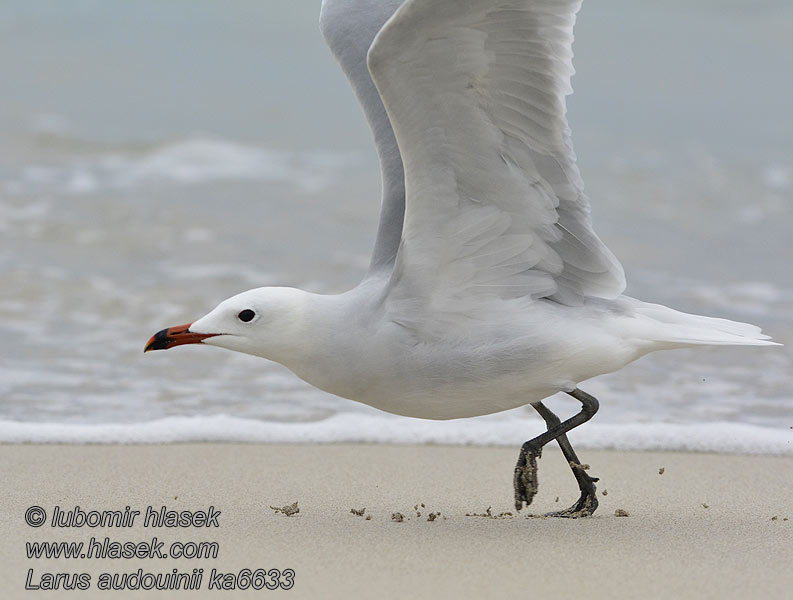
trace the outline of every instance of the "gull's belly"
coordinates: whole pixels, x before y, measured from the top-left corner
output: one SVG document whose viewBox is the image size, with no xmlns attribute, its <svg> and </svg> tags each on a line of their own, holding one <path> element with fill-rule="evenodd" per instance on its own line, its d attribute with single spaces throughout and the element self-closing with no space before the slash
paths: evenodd
<svg viewBox="0 0 793 600">
<path fill-rule="evenodd" d="M 552 346 L 534 341 L 523 345 L 514 343 L 487 351 L 463 350 L 456 348 L 427 348 L 390 354 L 387 361 L 362 359 L 363 369 L 356 369 L 354 389 L 329 391 L 394 414 L 431 419 L 452 419 L 490 414 L 537 402 L 560 391 L 572 391 L 577 383 L 591 377 L 619 369 L 635 358 L 615 347 L 603 347 L 607 340 L 602 340 L 598 352 L 586 351 L 578 345 L 560 344 L 557 339 Z"/>
<path fill-rule="evenodd" d="M 538 401 L 570 386 L 555 385 L 545 378 L 535 376 L 527 370 L 521 373 L 511 373 L 480 379 L 458 373 L 454 379 L 441 380 L 434 378 L 403 377 L 379 378 L 378 384 L 353 399 L 385 411 L 406 416 L 430 419 L 452 419 L 483 415 L 507 410 Z"/>
</svg>

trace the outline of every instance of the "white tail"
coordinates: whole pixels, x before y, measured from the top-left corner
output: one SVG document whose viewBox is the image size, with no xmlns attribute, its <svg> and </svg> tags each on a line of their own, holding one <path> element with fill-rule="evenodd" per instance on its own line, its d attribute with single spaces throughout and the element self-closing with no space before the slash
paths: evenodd
<svg viewBox="0 0 793 600">
<path fill-rule="evenodd" d="M 693 345 L 750 345 L 754 346 L 781 345 L 770 340 L 770 336 L 763 334 L 760 328 L 750 324 L 723 319 L 685 313 L 657 304 L 638 302 L 634 308 L 636 317 L 650 328 L 652 340 L 671 347 L 677 347 Z"/>
</svg>

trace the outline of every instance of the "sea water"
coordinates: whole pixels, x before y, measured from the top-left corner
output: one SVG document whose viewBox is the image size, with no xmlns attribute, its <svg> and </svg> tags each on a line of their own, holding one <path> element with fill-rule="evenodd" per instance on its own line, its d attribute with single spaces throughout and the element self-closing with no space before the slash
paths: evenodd
<svg viewBox="0 0 793 600">
<path fill-rule="evenodd" d="M 517 445 L 544 427 L 530 407 L 476 419 L 436 422 L 397 417 L 317 391 L 277 364 L 204 346 L 143 355 L 143 344 L 157 329 L 196 320 L 227 296 L 261 285 L 289 285 L 332 294 L 355 285 L 367 266 L 379 209 L 379 173 L 368 129 L 345 81 L 317 31 L 319 1 L 260 0 L 229 3 L 142 0 L 128 3 L 5 0 L 0 17 L 0 441 L 146 442 L 191 440 L 421 442 Z M 783 0 L 637 3 L 626 0 L 585 1 L 576 31 L 574 94 L 568 101 L 569 118 L 598 233 L 626 266 L 628 294 L 683 310 L 755 323 L 787 346 L 768 348 L 705 348 L 653 354 L 618 372 L 580 385 L 602 401 L 595 420 L 570 435 L 577 444 L 593 447 L 683 449 L 793 454 L 793 87 L 793 6 Z M 563 417 L 577 411 L 577 402 L 562 394 L 547 401 Z"/>
</svg>

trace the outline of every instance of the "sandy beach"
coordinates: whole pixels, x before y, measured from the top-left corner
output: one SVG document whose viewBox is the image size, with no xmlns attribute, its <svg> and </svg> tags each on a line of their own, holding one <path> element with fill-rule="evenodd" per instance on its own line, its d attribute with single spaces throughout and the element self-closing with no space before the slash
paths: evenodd
<svg viewBox="0 0 793 600">
<path fill-rule="evenodd" d="M 209 590 L 215 569 L 214 585 L 246 585 L 246 569 L 279 569 L 279 581 L 293 588 L 275 593 L 296 598 L 508 598 L 791 598 L 793 583 L 793 458 L 671 453 L 585 451 L 580 454 L 600 479 L 600 508 L 593 518 L 575 520 L 516 517 L 511 502 L 511 474 L 516 451 L 492 448 L 415 446 L 186 444 L 126 446 L 0 445 L 2 549 L 0 579 L 5 598 L 32 598 L 24 586 L 41 588 L 35 597 L 62 597 L 70 592 L 44 592 L 50 573 L 88 573 L 88 590 L 70 597 L 113 597 L 121 593 L 97 590 L 101 574 L 174 573 L 203 574 L 197 591 L 126 591 L 124 598 L 223 597 L 250 596 L 253 592 Z M 69 541 L 88 543 L 92 537 L 107 545 L 113 542 L 161 542 L 164 553 L 216 552 L 218 556 L 191 560 L 153 554 L 144 558 L 28 559 L 26 542 Z M 574 481 L 557 449 L 548 449 L 540 462 L 540 491 L 531 508 L 536 513 L 563 508 L 578 497 Z M 141 512 L 130 526 L 55 527 L 51 524 L 56 505 L 63 516 L 100 511 Z M 169 511 L 190 515 L 198 526 L 157 527 L 155 520 Z M 272 509 L 296 503 L 299 512 L 290 516 Z M 32 505 L 43 508 L 47 516 L 26 512 Z M 26 519 L 45 521 L 41 527 L 28 526 Z M 143 522 L 148 507 L 159 516 Z M 255 581 L 276 585 L 270 574 Z M 618 508 L 628 512 L 627 518 L 614 516 Z M 403 522 L 392 520 L 393 513 L 403 514 Z M 223 581 L 217 573 L 234 574 Z"/>
</svg>

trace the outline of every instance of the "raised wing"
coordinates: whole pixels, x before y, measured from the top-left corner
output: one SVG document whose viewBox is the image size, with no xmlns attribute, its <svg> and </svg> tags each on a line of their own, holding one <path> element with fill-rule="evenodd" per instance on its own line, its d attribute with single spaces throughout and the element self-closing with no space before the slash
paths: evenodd
<svg viewBox="0 0 793 600">
<path fill-rule="evenodd" d="M 396 256 L 402 232 L 405 196 L 404 187 L 404 173 L 400 153 L 387 115 L 366 64 L 367 53 L 375 36 L 404 0 L 323 0 L 320 18 L 320 28 L 326 41 L 348 79 L 364 111 L 375 139 L 381 167 L 383 189 L 381 213 L 377 237 L 370 267 L 371 272 L 389 268 Z"/>
<path fill-rule="evenodd" d="M 592 230 L 588 202 L 572 148 L 566 114 L 565 96 L 571 92 L 573 25 L 581 0 L 406 0 L 377 35 L 368 55 L 368 66 L 392 123 L 404 162 L 407 199 L 402 241 L 392 280 L 393 297 L 422 298 L 422 306 L 448 307 L 483 293 L 500 298 L 547 297 L 566 304 L 580 304 L 585 296 L 617 297 L 626 287 L 622 266 Z"/>
</svg>

